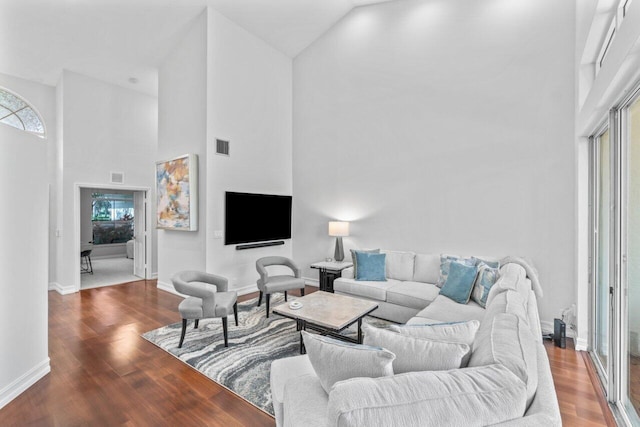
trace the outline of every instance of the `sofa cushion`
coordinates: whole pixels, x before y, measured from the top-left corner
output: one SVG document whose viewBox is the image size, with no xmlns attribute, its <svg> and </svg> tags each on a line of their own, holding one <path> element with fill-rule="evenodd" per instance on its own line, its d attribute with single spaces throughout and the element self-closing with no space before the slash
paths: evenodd
<svg viewBox="0 0 640 427">
<path fill-rule="evenodd" d="M 478 270 L 476 266 L 467 265 L 461 262 L 451 262 L 449 268 L 449 272 L 444 284 L 441 289 L 440 294 L 448 297 L 458 303 L 465 304 L 469 301 L 471 294 L 474 285 Z"/>
<path fill-rule="evenodd" d="M 480 324 L 478 320 L 470 320 L 472 321 L 442 323 L 420 324 L 416 323 L 404 325 L 391 325 L 388 329 L 401 334 L 421 338 L 435 340 L 472 345 Z"/>
<path fill-rule="evenodd" d="M 315 372 L 307 356 L 303 355 L 274 360 L 271 364 L 270 375 L 270 385 L 273 407 L 277 425 L 283 425 L 284 416 L 283 409 L 284 393 L 285 385 L 290 379 L 311 374 L 315 376 Z"/>
<path fill-rule="evenodd" d="M 463 426 L 486 426 L 522 417 L 525 411 L 526 391 L 523 382 L 502 365 L 492 365 L 487 367 L 446 371 L 418 372 L 374 379 L 362 378 L 353 379 L 337 383 L 330 394 L 327 411 L 328 425 L 345 427 L 368 426 L 401 426 L 405 427 L 432 426 L 444 427 Z"/>
<path fill-rule="evenodd" d="M 369 325 L 363 325 L 364 341 L 365 345 L 384 348 L 396 355 L 393 365 L 393 370 L 395 374 L 409 372 L 431 370 L 447 370 L 461 367 L 463 358 L 470 352 L 470 346 L 463 344 L 452 343 L 416 338 L 394 332 L 390 330 L 377 328 Z"/>
<path fill-rule="evenodd" d="M 400 283 L 400 281 L 389 279 L 383 282 L 371 281 L 358 281 L 351 279 L 338 278 L 334 282 L 334 290 L 339 292 L 357 296 L 363 296 L 375 300 L 386 301 L 386 295 L 388 289 L 395 286 Z"/>
<path fill-rule="evenodd" d="M 538 342 L 542 342 L 542 334 L 541 325 L 537 303 L 537 299 L 533 290 L 531 290 L 529 297 L 527 301 L 527 313 L 528 323 L 532 333 Z"/>
<path fill-rule="evenodd" d="M 528 324 L 527 303 L 517 291 L 507 290 L 509 291 L 498 293 L 487 307 L 484 320 L 490 319 L 499 314 L 507 313 L 516 315 Z"/>
<path fill-rule="evenodd" d="M 322 387 L 318 378 L 315 374 L 309 374 L 290 379 L 287 383 L 284 392 L 284 412 L 286 415 L 284 423 L 284 427 L 326 427 L 327 417 L 328 395 Z"/>
<path fill-rule="evenodd" d="M 389 376 L 394 374 L 392 363 L 396 357 L 393 353 L 383 348 L 352 344 L 326 337 L 301 331 L 309 360 L 324 390 L 329 393 L 331 388 L 336 382 L 355 377 L 370 377 Z"/>
<path fill-rule="evenodd" d="M 355 276 L 355 279 L 359 281 L 386 281 L 386 264 L 385 260 L 386 256 L 385 254 L 368 253 L 356 251 L 356 257 L 358 265 Z"/>
<path fill-rule="evenodd" d="M 515 315 L 524 320 L 528 320 L 526 306 L 519 293 L 509 290 L 508 291 L 499 293 L 491 302 L 487 307 L 484 318 L 476 335 L 473 346 L 473 352 L 478 345 L 490 341 L 493 327 L 492 320 L 498 315 L 507 313 Z"/>
<path fill-rule="evenodd" d="M 429 254 L 416 254 L 414 261 L 414 272 L 413 281 L 429 283 L 433 284 L 437 283 L 440 273 L 440 256 L 437 254 L 433 255 Z"/>
<path fill-rule="evenodd" d="M 463 344 L 471 346 L 472 345 L 477 331 L 480 325 L 480 321 L 475 320 L 465 322 L 443 323 L 428 324 L 418 325 L 420 324 L 402 325 L 391 325 L 389 329 L 400 334 L 423 339 Z M 470 353 L 467 353 L 460 364 L 463 368 L 468 364 Z"/>
<path fill-rule="evenodd" d="M 438 296 L 440 289 L 434 285 L 426 283 L 409 281 L 403 281 L 387 290 L 387 302 L 407 307 L 418 309 L 422 309 L 428 305 Z"/>
<path fill-rule="evenodd" d="M 526 384 L 527 396 L 527 408 L 535 396 L 538 381 L 537 358 L 537 345 L 541 345 L 534 338 L 528 326 L 520 317 L 513 314 L 504 313 L 496 315 L 491 321 L 491 331 L 490 338 L 481 340 L 479 334 L 475 337 L 474 348 L 469 363 L 469 367 L 485 366 L 497 363 L 502 364 L 517 376 Z"/>
<path fill-rule="evenodd" d="M 441 322 L 451 322 L 473 320 L 482 320 L 486 311 L 472 300 L 465 304 L 459 304 L 443 295 L 438 295 L 432 303 L 415 315 L 418 317 L 437 320 Z"/>
<path fill-rule="evenodd" d="M 406 252 L 382 250 L 381 253 L 386 254 L 386 269 L 387 277 L 393 279 L 404 281 L 413 279 L 414 269 L 414 262 L 415 252 Z"/>
</svg>

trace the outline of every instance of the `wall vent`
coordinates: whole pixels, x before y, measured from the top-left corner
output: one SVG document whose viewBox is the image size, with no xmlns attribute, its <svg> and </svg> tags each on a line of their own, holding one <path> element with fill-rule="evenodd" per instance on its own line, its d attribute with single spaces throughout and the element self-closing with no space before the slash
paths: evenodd
<svg viewBox="0 0 640 427">
<path fill-rule="evenodd" d="M 222 140 L 220 139 L 216 139 L 216 153 L 219 154 L 229 156 L 229 141 Z"/>
<path fill-rule="evenodd" d="M 112 172 L 114 171 L 110 172 L 110 182 L 113 184 L 124 184 L 124 172 Z"/>
</svg>

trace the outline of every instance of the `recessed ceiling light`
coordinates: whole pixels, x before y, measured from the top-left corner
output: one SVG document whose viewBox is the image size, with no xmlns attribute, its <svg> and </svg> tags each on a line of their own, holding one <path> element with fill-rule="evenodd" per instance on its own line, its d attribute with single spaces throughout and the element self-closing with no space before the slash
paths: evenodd
<svg viewBox="0 0 640 427">
<path fill-rule="evenodd" d="M 135 84 L 139 82 L 138 78 L 132 77 L 131 76 L 128 80 L 130 83 Z"/>
</svg>

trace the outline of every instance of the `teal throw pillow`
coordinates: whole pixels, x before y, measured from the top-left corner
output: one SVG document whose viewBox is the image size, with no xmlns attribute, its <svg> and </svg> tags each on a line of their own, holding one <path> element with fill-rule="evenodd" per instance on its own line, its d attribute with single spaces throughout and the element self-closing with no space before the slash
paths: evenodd
<svg viewBox="0 0 640 427">
<path fill-rule="evenodd" d="M 358 268 L 357 261 L 356 252 L 371 253 L 380 253 L 380 249 L 371 249 L 367 250 L 359 249 L 358 250 L 350 249 L 352 259 L 354 275 L 354 278 L 357 277 L 357 266 Z"/>
<path fill-rule="evenodd" d="M 448 255 L 442 254 L 440 257 L 441 261 L 440 268 L 440 275 L 437 282 L 436 281 L 436 286 L 442 288 L 442 287 L 446 281 L 449 271 L 450 264 L 453 262 L 460 262 L 467 265 L 472 266 L 476 265 L 476 261 L 472 258 L 465 258 L 455 255 Z"/>
<path fill-rule="evenodd" d="M 356 277 L 355 275 L 355 280 L 366 281 L 386 281 L 386 254 L 381 254 L 360 252 L 356 252 L 356 258 L 358 267 Z"/>
<path fill-rule="evenodd" d="M 471 296 L 471 299 L 484 308 L 486 308 L 486 303 L 489 292 L 494 283 L 496 282 L 499 276 L 499 269 L 486 264 L 483 261 L 478 266 L 478 272 Z"/>
<path fill-rule="evenodd" d="M 448 275 L 446 281 L 440 290 L 440 294 L 445 296 L 460 304 L 467 304 L 469 300 L 474 285 L 478 270 L 477 266 L 471 265 L 467 265 L 461 262 L 450 262 Z"/>
</svg>

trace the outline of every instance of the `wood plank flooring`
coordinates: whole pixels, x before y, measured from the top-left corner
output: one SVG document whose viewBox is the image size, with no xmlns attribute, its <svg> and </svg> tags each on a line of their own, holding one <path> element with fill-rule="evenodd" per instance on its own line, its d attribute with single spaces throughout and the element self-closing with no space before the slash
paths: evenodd
<svg viewBox="0 0 640 427">
<path fill-rule="evenodd" d="M 0 426 L 205 426 L 274 426 L 274 419 L 142 338 L 141 333 L 181 320 L 177 312 L 179 297 L 157 289 L 155 281 L 139 281 L 121 285 L 85 290 L 75 294 L 63 296 L 49 291 L 49 350 L 52 372 L 14 400 L 0 411 Z M 606 404 L 600 405 L 597 389 L 593 387 L 587 366 L 581 354 L 570 349 L 560 349 L 546 343 L 565 426 L 597 426 L 614 425 Z M 245 300 L 257 295 L 251 294 L 241 298 Z"/>
</svg>

